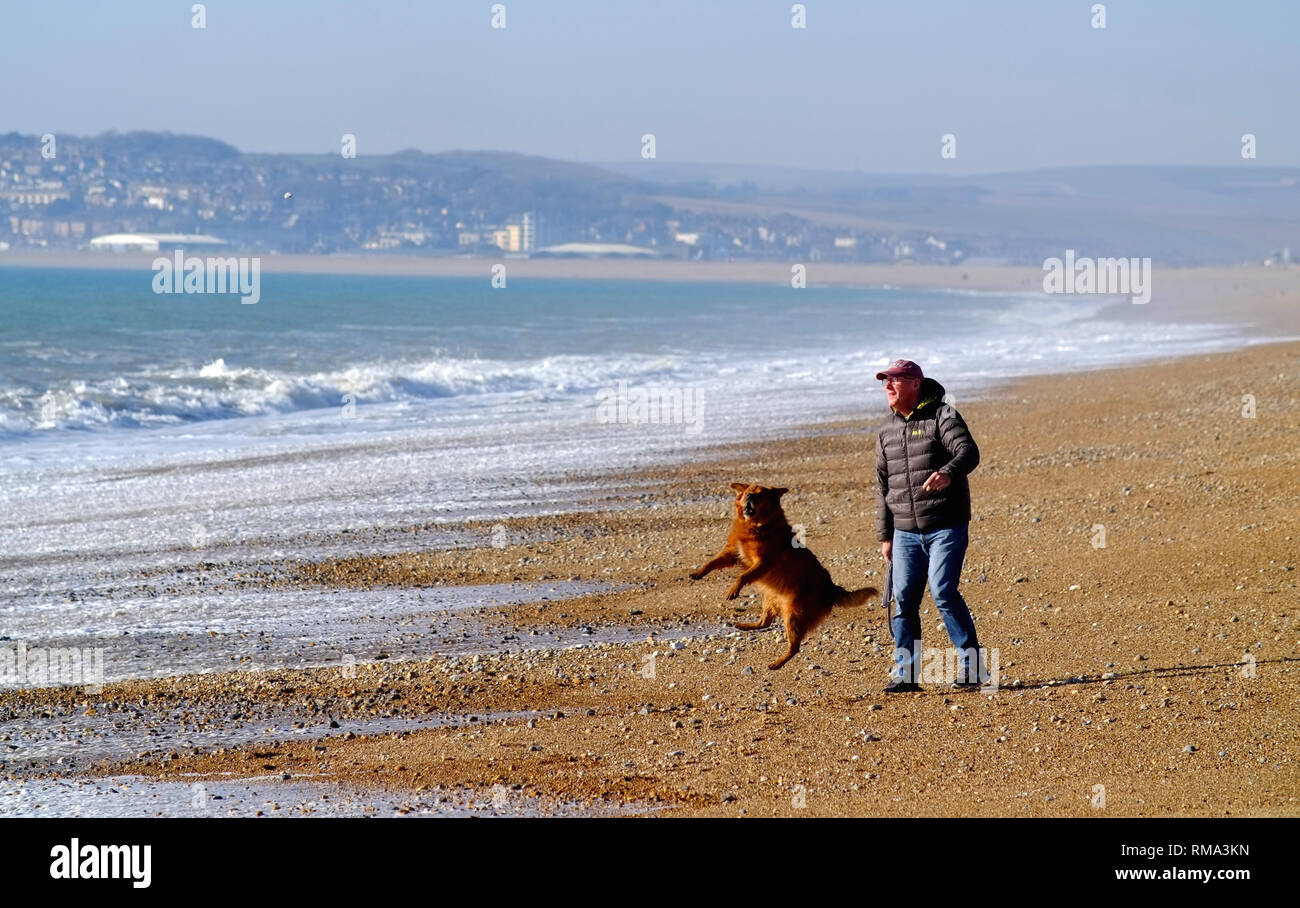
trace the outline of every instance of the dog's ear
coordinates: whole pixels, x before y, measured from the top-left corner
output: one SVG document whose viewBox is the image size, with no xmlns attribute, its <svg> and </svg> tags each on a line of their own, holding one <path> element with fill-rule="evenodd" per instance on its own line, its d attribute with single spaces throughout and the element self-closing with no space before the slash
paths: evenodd
<svg viewBox="0 0 1300 908">
<path fill-rule="evenodd" d="M 749 488 L 748 484 L 738 482 L 734 482 L 729 485 L 738 495 L 744 492 Z"/>
<path fill-rule="evenodd" d="M 790 490 L 786 488 L 776 488 L 771 490 L 778 499 L 785 494 Z"/>
</svg>

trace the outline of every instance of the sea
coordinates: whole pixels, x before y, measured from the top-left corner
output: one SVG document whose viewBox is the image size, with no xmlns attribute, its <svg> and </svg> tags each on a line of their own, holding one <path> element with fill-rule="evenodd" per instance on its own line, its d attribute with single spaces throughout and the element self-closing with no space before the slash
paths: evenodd
<svg viewBox="0 0 1300 908">
<path fill-rule="evenodd" d="M 943 383 L 957 405 L 1008 378 L 1243 346 L 1248 340 L 1238 326 L 1105 318 L 1112 297 L 854 287 L 789 287 L 709 283 L 517 279 L 498 290 L 487 279 L 265 274 L 258 304 L 219 294 L 156 294 L 147 271 L 0 268 L 0 563 L 12 567 L 59 555 L 158 551 L 202 540 L 211 545 L 273 539 L 278 535 L 533 513 L 559 505 L 553 481 L 592 471 L 625 471 L 694 456 L 708 446 L 776 435 L 818 422 L 883 417 L 883 391 L 873 374 L 896 358 L 910 358 Z"/>
</svg>

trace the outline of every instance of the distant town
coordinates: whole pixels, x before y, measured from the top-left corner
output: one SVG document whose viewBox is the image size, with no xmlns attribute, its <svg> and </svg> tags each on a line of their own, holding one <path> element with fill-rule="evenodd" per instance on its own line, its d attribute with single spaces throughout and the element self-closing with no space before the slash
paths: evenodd
<svg viewBox="0 0 1300 908">
<path fill-rule="evenodd" d="M 42 249 L 111 252 L 206 247 L 237 252 L 312 254 L 360 253 L 410 256 L 649 257 L 687 260 L 959 264 L 994 263 L 1037 264 L 1069 247 L 1100 255 L 1148 256 L 1172 264 L 1222 261 L 1291 264 L 1290 246 L 1300 244 L 1295 171 L 1243 172 L 1222 168 L 1083 168 L 970 178 L 783 172 L 762 186 L 747 178 L 720 179 L 705 166 L 633 161 L 601 166 L 501 152 L 404 152 L 382 155 L 246 153 L 215 139 L 151 132 L 109 133 L 94 137 L 0 134 L 0 251 Z M 1262 215 L 1248 232 L 1237 228 L 1238 205 Z"/>
<path fill-rule="evenodd" d="M 11 249 L 147 250 L 181 244 L 288 253 L 390 253 L 419 255 L 640 256 L 718 260 L 744 259 L 960 262 L 966 251 L 926 231 L 860 231 L 777 212 L 761 218 L 753 214 L 682 210 L 656 200 L 664 188 L 590 166 L 495 152 L 427 154 L 412 152 L 373 157 L 246 154 L 213 139 L 150 133 L 107 134 L 93 138 L 10 135 L 0 136 L 0 240 Z"/>
</svg>

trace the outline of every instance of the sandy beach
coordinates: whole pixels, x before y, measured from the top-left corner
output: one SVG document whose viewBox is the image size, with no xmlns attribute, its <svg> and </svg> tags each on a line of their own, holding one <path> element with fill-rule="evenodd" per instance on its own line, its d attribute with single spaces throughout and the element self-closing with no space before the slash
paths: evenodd
<svg viewBox="0 0 1300 908">
<path fill-rule="evenodd" d="M 882 582 L 883 567 L 874 536 L 873 431 L 884 401 L 863 400 L 863 420 L 821 427 L 781 441 L 716 448 L 688 465 L 605 478 L 634 492 L 611 508 L 592 498 L 583 513 L 510 520 L 503 544 L 450 548 L 425 543 L 434 528 L 413 528 L 407 553 L 281 563 L 239 582 L 286 590 L 446 589 L 496 583 L 605 583 L 596 594 L 483 608 L 480 632 L 520 643 L 515 653 L 447 655 L 412 626 L 412 656 L 330 668 L 219 673 L 105 685 L 101 693 L 62 688 L 0 692 L 10 782 L 125 775 L 189 784 L 278 776 L 378 793 L 417 814 L 462 793 L 548 805 L 692 816 L 1300 816 L 1300 626 L 1296 624 L 1300 342 L 1131 367 L 1018 380 L 960 407 L 983 452 L 972 482 L 974 517 L 962 584 L 984 646 L 998 649 L 1000 682 L 995 693 L 952 692 L 934 684 L 915 694 L 883 695 L 891 645 L 879 605 L 836 612 L 780 672 L 765 667 L 784 645 L 781 629 L 740 633 L 729 624 L 758 614 L 758 596 L 725 601 L 731 573 L 692 583 L 685 576 L 715 552 L 727 533 L 733 479 L 786 486 L 785 512 L 838 582 L 849 587 Z M 26 762 L 18 729 L 28 722 L 117 722 L 135 728 L 216 727 L 257 718 L 308 731 L 290 740 L 186 748 L 168 740 L 124 758 Z M 1255 282 L 1251 317 L 1280 337 L 1295 330 L 1295 284 Z M 927 593 L 922 608 L 926 646 L 949 645 Z M 493 526 L 469 524 L 466 538 L 490 538 Z M 530 638 L 566 643 L 529 648 Z"/>
</svg>

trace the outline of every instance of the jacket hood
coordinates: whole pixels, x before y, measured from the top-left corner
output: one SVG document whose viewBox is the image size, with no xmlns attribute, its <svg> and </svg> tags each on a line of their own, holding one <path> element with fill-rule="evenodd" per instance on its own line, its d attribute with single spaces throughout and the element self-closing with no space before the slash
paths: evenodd
<svg viewBox="0 0 1300 908">
<path fill-rule="evenodd" d="M 927 377 L 923 379 L 920 387 L 920 395 L 918 401 L 918 405 L 932 399 L 941 401 L 946 392 L 944 386 L 932 378 Z"/>
<path fill-rule="evenodd" d="M 942 402 L 946 392 L 944 386 L 934 379 L 928 377 L 923 379 L 919 391 L 918 401 L 913 413 Z M 900 418 L 905 418 L 892 409 L 890 411 Z"/>
</svg>

